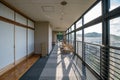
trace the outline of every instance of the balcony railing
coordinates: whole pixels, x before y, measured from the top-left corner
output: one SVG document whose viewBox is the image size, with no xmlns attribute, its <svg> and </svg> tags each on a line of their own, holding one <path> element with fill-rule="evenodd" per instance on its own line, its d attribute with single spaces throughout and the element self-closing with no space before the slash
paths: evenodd
<svg viewBox="0 0 120 80">
<path fill-rule="evenodd" d="M 118 48 L 105 47 L 101 45 L 99 45 L 88 43 L 82 43 L 82 41 L 76 41 L 76 53 L 78 57 L 78 58 L 74 60 L 78 60 L 79 62 L 79 60 L 84 61 L 82 62 L 89 66 L 90 70 L 91 68 L 95 74 L 100 75 L 98 76 L 102 78 L 101 79 L 109 78 L 109 80 L 120 80 L 120 49 Z M 87 71 L 86 69 L 86 77 L 88 76 Z M 79 65 L 78 63 L 80 63 L 76 61 L 76 64 Z M 81 68 L 80 70 L 82 70 L 81 65 L 80 69 Z"/>
</svg>

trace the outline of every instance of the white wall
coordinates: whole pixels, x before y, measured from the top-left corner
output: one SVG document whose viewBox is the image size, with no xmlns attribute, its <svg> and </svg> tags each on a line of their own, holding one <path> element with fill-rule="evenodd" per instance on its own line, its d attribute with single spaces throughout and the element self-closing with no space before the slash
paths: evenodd
<svg viewBox="0 0 120 80">
<path fill-rule="evenodd" d="M 4 5 L 0 3 L 0 16 L 13 20 L 14 20 L 14 11 L 10 9 Z"/>
<path fill-rule="evenodd" d="M 33 52 L 34 52 L 34 30 L 28 29 L 28 54 L 29 54 Z"/>
<path fill-rule="evenodd" d="M 49 54 L 52 49 L 52 30 L 51 26 L 49 26 L 48 33 L 48 52 Z"/>
<path fill-rule="evenodd" d="M 14 63 L 14 25 L 12 24 L 7 23 L 0 21 L 0 69 L 1 69 L 6 66 L 12 63 Z"/>
<path fill-rule="evenodd" d="M 26 50 L 26 28 L 21 27 L 17 26 L 15 28 L 15 56 L 16 60 L 18 60 L 23 57 L 27 55 Z"/>
</svg>

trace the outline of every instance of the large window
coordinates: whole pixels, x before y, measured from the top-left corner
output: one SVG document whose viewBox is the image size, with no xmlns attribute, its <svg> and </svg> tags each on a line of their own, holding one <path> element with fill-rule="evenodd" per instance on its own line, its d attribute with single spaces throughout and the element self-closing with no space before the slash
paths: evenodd
<svg viewBox="0 0 120 80">
<path fill-rule="evenodd" d="M 76 24 L 76 29 L 82 26 L 82 19 L 80 19 Z"/>
<path fill-rule="evenodd" d="M 66 35 L 66 40 L 68 43 L 68 35 Z"/>
<path fill-rule="evenodd" d="M 80 56 L 82 57 L 82 30 L 78 31 L 76 33 L 76 53 Z"/>
<path fill-rule="evenodd" d="M 120 6 L 120 0 L 110 0 L 110 9 L 108 10 L 112 10 Z"/>
<path fill-rule="evenodd" d="M 110 67 L 110 74 L 109 72 L 110 78 L 109 76 L 110 79 L 119 80 L 120 78 L 120 49 L 112 49 L 111 47 L 110 52 L 110 65 L 109 63 Z M 115 47 L 116 47 L 120 48 L 120 17 L 116 18 L 115 18 L 111 20 L 110 21 L 110 46 Z"/>
<path fill-rule="evenodd" d="M 120 47 L 120 17 L 110 20 L 110 46 Z"/>
<path fill-rule="evenodd" d="M 110 78 L 109 76 L 110 80 L 114 80 L 112 79 L 116 80 L 120 80 L 120 50 L 114 49 L 110 49 L 110 64 L 109 62 L 110 68 L 110 74 L 109 72 Z"/>
<path fill-rule="evenodd" d="M 98 3 L 98 4 L 85 14 L 84 19 L 85 24 L 86 23 L 100 16 L 101 16 L 102 12 L 101 7 L 101 2 Z"/>
<path fill-rule="evenodd" d="M 73 31 L 71 30 L 73 29 L 69 28 L 69 32 Z"/>
<path fill-rule="evenodd" d="M 101 44 L 102 42 L 102 24 L 100 23 L 98 24 L 97 24 L 93 26 L 91 26 L 87 28 L 85 28 L 84 33 L 85 31 L 84 35 L 85 39 L 84 38 L 85 42 L 86 42 L 98 44 Z"/>
<path fill-rule="evenodd" d="M 71 36 L 72 46 L 74 46 L 74 32 L 70 34 L 72 35 Z"/>
<path fill-rule="evenodd" d="M 67 35 L 68 31 L 68 29 L 66 32 Z"/>
<path fill-rule="evenodd" d="M 71 28 L 72 32 L 74 29 L 74 25 L 72 25 Z"/>
<path fill-rule="evenodd" d="M 107 2 L 103 0 L 99 0 L 96 4 L 85 13 L 80 19 L 76 21 L 76 30 L 74 30 L 76 33 L 76 53 L 75 57 L 78 56 L 75 59 L 76 61 L 80 60 L 86 63 L 86 66 L 82 66 L 81 66 L 83 74 L 84 72 L 86 76 L 91 75 L 87 70 L 87 69 L 85 70 L 84 71 L 85 67 L 89 69 L 88 70 L 92 71 L 95 75 L 98 75 L 99 79 L 100 80 L 101 80 L 102 77 L 105 80 L 120 80 L 120 18 L 119 14 L 115 9 L 117 8 L 118 12 L 120 7 L 120 0 L 107 0 Z M 73 30 L 72 27 L 68 30 Z M 105 5 L 103 9 L 102 6 L 102 5 Z M 106 14 L 102 14 L 102 12 L 104 13 Z M 107 41 L 109 38 L 109 42 Z M 109 8 L 107 7 L 108 5 L 109 7 Z M 97 20 L 97 21 L 94 20 L 98 19 Z M 70 36 L 72 35 L 70 34 L 69 34 Z M 73 39 L 71 38 L 70 38 L 71 40 Z M 88 78 L 89 80 L 90 78 L 90 77 Z M 112 11 L 110 12 L 107 11 Z M 77 62 L 75 63 L 78 64 Z M 79 31 L 78 29 L 79 27 Z"/>
<path fill-rule="evenodd" d="M 94 70 L 96 71 L 96 73 L 100 74 L 100 46 L 93 45 L 85 43 L 85 60 L 88 65 Z"/>
<path fill-rule="evenodd" d="M 72 34 L 70 32 L 69 37 L 69 44 L 72 44 Z"/>
</svg>

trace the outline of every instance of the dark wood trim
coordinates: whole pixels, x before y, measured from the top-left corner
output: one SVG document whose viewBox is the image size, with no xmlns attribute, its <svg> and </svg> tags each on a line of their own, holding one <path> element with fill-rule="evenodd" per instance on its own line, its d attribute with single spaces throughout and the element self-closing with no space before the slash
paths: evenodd
<svg viewBox="0 0 120 80">
<path fill-rule="evenodd" d="M 5 18 L 1 16 L 0 15 L 0 20 L 5 22 L 13 24 L 21 27 L 28 28 L 34 30 L 34 28 L 28 26 L 14 21 L 10 19 Z"/>
<path fill-rule="evenodd" d="M 28 26 L 28 29 L 34 30 L 36 29 Z"/>
<path fill-rule="evenodd" d="M 26 30 L 26 54 L 28 58 L 28 27 Z M 28 19 L 27 21 L 27 26 L 28 24 Z"/>
<path fill-rule="evenodd" d="M 11 5 L 7 2 L 3 0 L 0 0 L 0 2 L 6 6 L 11 9 L 17 13 L 18 13 L 28 19 L 34 22 L 36 22 L 34 20 L 27 16 L 19 10 L 15 8 L 15 7 Z"/>
</svg>

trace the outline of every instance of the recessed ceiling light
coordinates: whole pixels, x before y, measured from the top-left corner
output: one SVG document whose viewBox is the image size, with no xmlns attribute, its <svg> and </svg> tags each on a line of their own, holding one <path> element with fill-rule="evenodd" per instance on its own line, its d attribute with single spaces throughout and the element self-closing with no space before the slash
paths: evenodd
<svg viewBox="0 0 120 80">
<path fill-rule="evenodd" d="M 66 1 L 62 1 L 60 4 L 64 6 L 68 4 L 67 3 Z"/>
</svg>

